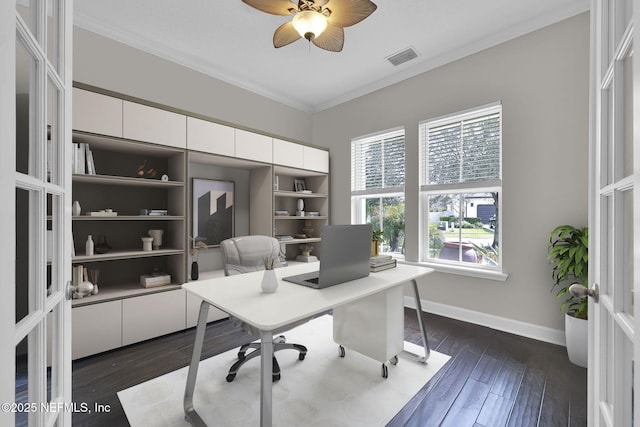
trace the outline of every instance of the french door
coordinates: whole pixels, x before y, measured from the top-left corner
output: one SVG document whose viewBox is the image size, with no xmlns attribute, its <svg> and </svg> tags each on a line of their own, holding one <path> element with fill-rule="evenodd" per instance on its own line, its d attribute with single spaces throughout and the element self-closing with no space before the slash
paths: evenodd
<svg viewBox="0 0 640 427">
<path fill-rule="evenodd" d="M 66 285 L 71 275 L 71 216 L 70 133 L 71 125 L 71 56 L 72 0 L 16 0 L 0 2 L 0 137 L 2 148 L 0 155 L 0 194 L 2 218 L 0 225 L 2 244 L 0 263 L 3 281 L 0 297 L 0 332 L 3 342 L 0 353 L 0 425 L 71 426 L 71 413 L 82 406 L 74 407 L 71 401 L 71 357 L 70 326 L 71 308 Z"/>
<path fill-rule="evenodd" d="M 640 308 L 634 301 L 634 295 L 640 295 L 640 196 L 636 194 L 640 186 L 640 63 L 634 48 L 640 47 L 640 0 L 591 0 L 591 82 L 590 225 L 590 282 L 599 288 L 599 298 L 590 302 L 589 336 L 590 340 L 588 381 L 589 425 L 613 427 L 640 425 L 640 367 L 635 367 L 636 355 L 640 355 Z"/>
</svg>

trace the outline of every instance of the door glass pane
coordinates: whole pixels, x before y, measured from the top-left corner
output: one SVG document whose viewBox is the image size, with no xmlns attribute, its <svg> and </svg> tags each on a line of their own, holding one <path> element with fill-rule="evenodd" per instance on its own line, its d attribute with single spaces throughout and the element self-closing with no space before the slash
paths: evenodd
<svg viewBox="0 0 640 427">
<path fill-rule="evenodd" d="M 36 94 L 35 87 L 37 67 L 36 61 L 25 47 L 18 37 L 16 40 L 16 170 L 21 173 L 34 175 L 35 171 L 36 158 L 30 155 L 36 136 L 34 129 L 35 121 L 35 110 Z"/>
<path fill-rule="evenodd" d="M 53 4 L 52 0 L 47 0 L 46 3 L 47 7 L 46 20 L 47 48 L 47 57 L 54 69 L 59 70 L 59 31 L 60 27 L 59 22 L 60 20 L 57 5 Z"/>
<path fill-rule="evenodd" d="M 16 0 L 16 9 L 20 16 L 24 21 L 26 23 L 32 34 L 36 35 L 36 31 L 35 28 L 37 4 L 35 1 L 29 0 Z"/>
<path fill-rule="evenodd" d="M 633 247 L 634 243 L 633 238 L 634 232 L 633 209 L 633 192 L 629 190 L 622 193 L 623 201 L 623 228 L 622 239 L 623 237 L 621 260 L 620 265 L 622 265 L 622 277 L 619 278 L 623 286 L 624 304 L 624 310 L 629 316 L 633 316 L 633 286 L 634 260 Z"/>
<path fill-rule="evenodd" d="M 62 239 L 60 227 L 62 214 L 61 199 L 59 195 L 47 194 L 47 228 L 45 236 L 46 244 L 47 280 L 46 284 L 47 288 L 47 296 L 64 289 L 62 281 L 62 276 L 58 266 L 62 257 L 62 254 L 58 244 Z"/>
<path fill-rule="evenodd" d="M 614 133 L 614 97 L 612 88 L 608 88 L 602 92 L 602 107 L 601 152 L 602 159 L 601 166 L 601 174 L 598 178 L 600 179 L 600 189 L 613 182 L 614 178 L 613 174 L 614 170 L 613 163 L 615 158 L 613 154 L 613 144 L 612 144 Z"/>
<path fill-rule="evenodd" d="M 623 88 L 622 92 L 623 100 L 623 110 L 622 114 L 623 126 L 622 144 L 623 156 L 623 170 L 624 178 L 633 174 L 633 99 L 632 95 L 633 91 L 632 83 L 633 71 L 632 65 L 633 59 L 632 55 L 628 55 L 622 62 L 622 68 L 623 72 L 622 81 Z"/>
<path fill-rule="evenodd" d="M 38 236 L 36 230 L 34 217 L 39 205 L 37 192 L 16 188 L 16 204 L 15 221 L 16 225 L 15 236 L 16 259 L 15 264 L 16 271 L 15 275 L 16 323 L 34 311 L 36 307 L 36 288 L 35 284 L 38 276 L 39 263 L 36 257 L 38 245 Z"/>
<path fill-rule="evenodd" d="M 50 78 L 48 78 L 47 93 L 46 115 L 47 119 L 47 134 L 45 150 L 46 154 L 47 181 L 61 185 L 62 174 L 60 172 L 62 168 L 59 162 L 61 158 L 59 154 L 62 149 L 61 144 L 60 132 L 61 126 L 60 120 L 61 116 L 59 109 L 60 91 Z"/>
<path fill-rule="evenodd" d="M 29 400 L 29 388 L 28 349 L 28 340 L 26 336 L 16 347 L 16 353 L 15 394 L 15 404 L 26 404 Z M 27 426 L 28 424 L 27 411 L 16 411 L 15 416 L 15 426 Z"/>
</svg>

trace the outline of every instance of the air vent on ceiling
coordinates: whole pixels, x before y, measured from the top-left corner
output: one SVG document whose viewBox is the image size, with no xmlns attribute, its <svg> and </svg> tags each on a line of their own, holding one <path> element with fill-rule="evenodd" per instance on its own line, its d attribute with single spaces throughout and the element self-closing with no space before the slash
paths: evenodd
<svg viewBox="0 0 640 427">
<path fill-rule="evenodd" d="M 410 47 L 406 49 L 390 56 L 385 58 L 395 66 L 397 66 L 415 58 L 418 56 L 416 51 Z"/>
</svg>

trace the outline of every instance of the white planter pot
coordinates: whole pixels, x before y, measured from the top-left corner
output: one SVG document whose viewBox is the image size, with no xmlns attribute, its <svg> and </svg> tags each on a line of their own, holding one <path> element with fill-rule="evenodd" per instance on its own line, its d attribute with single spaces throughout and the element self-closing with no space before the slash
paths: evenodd
<svg viewBox="0 0 640 427">
<path fill-rule="evenodd" d="M 565 314 L 565 329 L 566 343 L 569 360 L 576 365 L 586 368 L 588 364 L 588 321 L 583 319 L 576 318 Z"/>
</svg>

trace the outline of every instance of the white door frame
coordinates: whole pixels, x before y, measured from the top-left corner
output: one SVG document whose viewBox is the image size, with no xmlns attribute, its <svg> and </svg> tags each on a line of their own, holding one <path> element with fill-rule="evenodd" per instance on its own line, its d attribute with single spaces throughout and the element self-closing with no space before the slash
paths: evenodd
<svg viewBox="0 0 640 427">
<path fill-rule="evenodd" d="M 589 213 L 590 242 L 589 259 L 589 282 L 599 286 L 599 302 L 589 301 L 588 425 L 612 427 L 640 425 L 640 373 L 634 363 L 640 351 L 640 316 L 640 306 L 634 303 L 634 295 L 640 295 L 640 156 L 640 60 L 638 51 L 632 57 L 633 47 L 640 48 L 640 0 L 591 0 L 590 154 Z"/>
<path fill-rule="evenodd" d="M 13 426 L 18 416 L 33 426 L 70 426 L 72 413 L 71 362 L 71 304 L 66 292 L 71 275 L 71 177 L 70 169 L 71 123 L 72 50 L 71 46 L 73 7 L 73 0 L 0 1 L 0 139 L 3 143 L 0 159 L 0 195 L 3 205 L 0 232 L 5 238 L 0 264 L 5 279 L 0 304 L 0 335 L 4 341 L 0 354 L 0 425 Z M 16 218 L 27 218 L 28 226 L 28 257 L 23 257 L 28 266 L 28 279 L 20 281 L 21 290 L 26 293 L 27 309 L 16 322 L 17 251 L 14 244 L 18 231 Z M 28 146 L 28 170 L 17 169 L 17 79 L 28 80 L 28 131 L 21 138 L 21 146 Z M 24 339 L 27 343 L 26 381 L 29 396 L 16 403 L 16 374 L 17 346 Z M 34 61 L 36 67 L 17 72 L 17 51 Z M 28 197 L 28 208 L 17 204 L 18 190 Z M 22 47 L 17 50 L 18 40 L 22 40 Z M 47 374 L 48 364 L 51 368 L 50 378 Z"/>
</svg>

